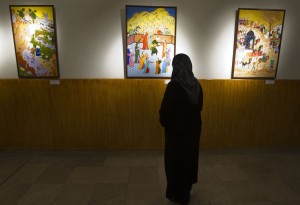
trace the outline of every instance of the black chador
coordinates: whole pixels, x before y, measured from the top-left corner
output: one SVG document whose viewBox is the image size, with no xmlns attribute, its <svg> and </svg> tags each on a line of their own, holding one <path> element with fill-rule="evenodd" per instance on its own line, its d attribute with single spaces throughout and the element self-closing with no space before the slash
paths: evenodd
<svg viewBox="0 0 300 205">
<path fill-rule="evenodd" d="M 201 113 L 203 102 L 203 97 L 202 88 L 198 81 L 194 76 L 192 72 L 192 64 L 188 56 L 184 54 L 177 54 L 173 60 L 173 71 L 171 79 L 167 86 L 161 105 L 159 113 L 160 115 L 160 123 L 165 129 L 165 148 L 164 152 L 165 162 L 165 170 L 167 181 L 166 197 L 172 201 L 182 204 L 188 204 L 190 196 L 190 191 L 193 184 L 197 182 L 199 150 L 199 146 L 202 122 L 201 119 Z"/>
</svg>

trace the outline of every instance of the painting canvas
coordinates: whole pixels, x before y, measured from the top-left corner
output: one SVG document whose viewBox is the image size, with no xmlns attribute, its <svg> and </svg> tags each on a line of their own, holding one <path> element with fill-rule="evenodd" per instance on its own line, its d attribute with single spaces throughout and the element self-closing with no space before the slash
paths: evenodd
<svg viewBox="0 0 300 205">
<path fill-rule="evenodd" d="M 176 36 L 176 7 L 162 7 L 140 6 L 126 6 L 126 77 L 131 78 L 170 78 L 172 73 L 172 60 L 175 54 Z"/>
<path fill-rule="evenodd" d="M 16 57 L 19 78 L 58 78 L 59 76 L 56 36 L 56 32 L 54 10 L 53 6 L 23 6 L 10 6 L 10 10 L 12 25 Z"/>
<path fill-rule="evenodd" d="M 232 73 L 232 78 L 250 78 L 275 79 L 277 74 L 280 51 L 282 40 L 283 27 L 284 23 L 285 10 L 273 10 L 251 9 L 238 9 L 235 38 L 234 55 Z"/>
</svg>

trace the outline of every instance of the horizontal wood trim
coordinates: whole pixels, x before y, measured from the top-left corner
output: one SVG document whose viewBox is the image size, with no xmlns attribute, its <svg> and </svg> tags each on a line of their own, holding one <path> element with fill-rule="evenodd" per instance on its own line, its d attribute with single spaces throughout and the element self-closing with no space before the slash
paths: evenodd
<svg viewBox="0 0 300 205">
<path fill-rule="evenodd" d="M 50 85 L 48 80 L 22 80 L 14 79 L 12 80 L 0 80 L 0 149 L 101 149 L 105 150 L 112 149 L 128 150 L 133 149 L 163 149 L 164 143 L 164 131 L 158 120 L 158 112 L 165 88 L 164 79 L 80 79 L 76 80 L 62 79 L 60 85 Z M 264 80 L 200 80 L 204 90 L 203 129 L 201 139 L 201 148 L 223 148 L 300 146 L 300 80 L 277 80 L 274 85 L 266 85 Z"/>
</svg>

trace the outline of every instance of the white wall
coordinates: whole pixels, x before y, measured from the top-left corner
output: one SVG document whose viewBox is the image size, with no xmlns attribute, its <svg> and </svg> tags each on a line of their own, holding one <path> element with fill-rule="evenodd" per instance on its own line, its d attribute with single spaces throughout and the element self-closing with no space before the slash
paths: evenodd
<svg viewBox="0 0 300 205">
<path fill-rule="evenodd" d="M 60 74 L 61 78 L 124 78 L 124 51 L 125 5 L 177 6 L 177 38 L 176 53 L 184 52 L 192 58 L 195 76 L 200 79 L 231 79 L 235 18 L 235 13 L 238 8 L 255 8 L 286 9 L 286 13 L 281 51 L 278 70 L 277 79 L 300 79 L 299 54 L 300 43 L 297 38 L 300 32 L 299 24 L 300 14 L 300 0 L 294 0 L 179 0 L 78 0 L 28 0 L 25 4 L 23 0 L 1 0 L 0 5 L 0 79 L 13 78 L 18 78 L 9 10 L 9 5 L 54 5 L 56 12 Z"/>
</svg>

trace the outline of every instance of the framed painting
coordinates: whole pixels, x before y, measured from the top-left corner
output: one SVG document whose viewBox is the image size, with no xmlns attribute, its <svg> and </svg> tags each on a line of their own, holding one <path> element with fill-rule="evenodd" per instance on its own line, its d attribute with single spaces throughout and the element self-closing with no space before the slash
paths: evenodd
<svg viewBox="0 0 300 205">
<path fill-rule="evenodd" d="M 136 6 L 131 6 L 127 5 L 126 8 L 126 78 L 170 78 L 172 73 L 172 60 L 175 54 L 176 38 L 176 18 L 177 8 L 175 7 Z"/>
<path fill-rule="evenodd" d="M 237 17 L 235 35 L 233 64 L 232 69 L 232 78 L 243 79 L 243 78 L 260 79 L 275 79 L 277 74 L 279 58 L 281 48 L 285 11 L 286 10 L 246 9 L 239 8 L 237 12 Z"/>
<path fill-rule="evenodd" d="M 31 6 L 25 5 L 11 5 L 10 10 L 13 35 L 15 50 L 18 74 L 19 78 L 58 78 L 59 76 L 56 30 L 54 8 L 52 5 L 45 5 L 41 6 L 35 5 Z"/>
</svg>

